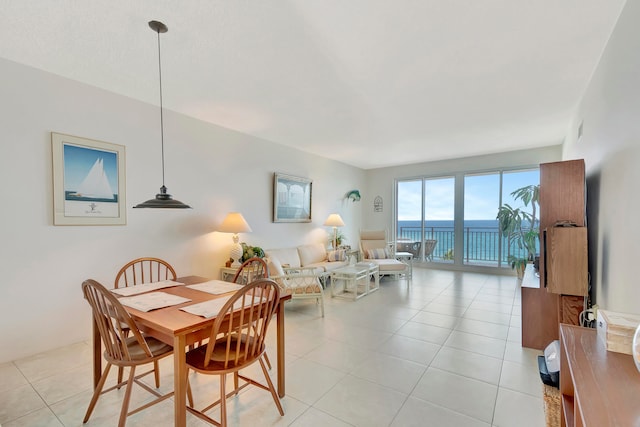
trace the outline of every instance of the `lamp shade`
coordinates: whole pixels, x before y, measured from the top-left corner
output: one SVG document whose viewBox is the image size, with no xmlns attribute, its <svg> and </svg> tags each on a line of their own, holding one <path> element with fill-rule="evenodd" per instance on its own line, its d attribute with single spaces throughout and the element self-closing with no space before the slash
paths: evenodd
<svg viewBox="0 0 640 427">
<path fill-rule="evenodd" d="M 324 224 L 325 226 L 340 227 L 345 226 L 345 224 L 339 214 L 335 213 L 331 214 L 330 214 Z"/>
<path fill-rule="evenodd" d="M 237 212 L 230 212 L 223 221 L 218 230 L 219 232 L 236 233 L 251 232 L 252 230 L 248 223 L 244 218 L 241 213 Z"/>
</svg>

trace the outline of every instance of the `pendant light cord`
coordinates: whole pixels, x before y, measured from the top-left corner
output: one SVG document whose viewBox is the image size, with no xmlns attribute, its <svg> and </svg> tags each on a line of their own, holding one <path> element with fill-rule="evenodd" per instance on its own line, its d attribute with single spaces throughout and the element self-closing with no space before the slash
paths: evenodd
<svg viewBox="0 0 640 427">
<path fill-rule="evenodd" d="M 157 33 L 158 41 L 158 66 L 159 70 L 160 104 L 160 111 L 161 133 L 161 145 L 162 167 L 162 182 L 163 188 L 165 185 L 165 177 L 164 152 L 164 136 L 163 113 L 163 107 L 162 84 L 161 57 L 160 40 L 160 32 L 158 29 Z"/>
</svg>

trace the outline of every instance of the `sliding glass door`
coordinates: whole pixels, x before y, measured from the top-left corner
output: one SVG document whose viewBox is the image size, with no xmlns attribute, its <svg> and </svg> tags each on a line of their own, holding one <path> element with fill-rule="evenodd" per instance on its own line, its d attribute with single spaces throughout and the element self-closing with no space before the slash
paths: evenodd
<svg viewBox="0 0 640 427">
<path fill-rule="evenodd" d="M 497 266 L 498 264 L 500 246 L 499 241 L 498 224 L 496 220 L 496 216 L 500 203 L 500 173 L 485 173 L 481 174 L 469 174 L 464 176 L 464 239 L 463 260 L 464 264 L 484 265 Z"/>
<path fill-rule="evenodd" d="M 499 208 L 504 202 L 518 208 L 531 211 L 531 206 L 525 207 L 520 200 L 516 201 L 511 194 L 514 190 L 529 185 L 539 185 L 539 169 L 494 171 L 478 173 L 460 173 L 453 176 L 439 177 L 425 177 L 396 181 L 396 251 L 412 252 L 416 260 L 461 265 L 499 267 L 510 267 L 507 262 L 508 256 L 514 254 L 514 250 L 500 234 L 496 217 Z"/>
<path fill-rule="evenodd" d="M 431 261 L 448 262 L 453 262 L 454 238 L 454 227 L 455 177 L 450 177 L 399 181 L 397 185 L 397 198 L 396 251 L 410 252 L 414 255 L 414 259 Z"/>
</svg>

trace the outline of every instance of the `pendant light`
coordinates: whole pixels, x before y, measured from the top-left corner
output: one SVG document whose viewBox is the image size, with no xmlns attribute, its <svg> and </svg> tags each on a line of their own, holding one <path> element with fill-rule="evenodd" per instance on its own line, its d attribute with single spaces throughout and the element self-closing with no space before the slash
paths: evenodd
<svg viewBox="0 0 640 427">
<path fill-rule="evenodd" d="M 151 29 L 157 33 L 158 41 L 158 58 L 160 97 L 160 113 L 161 135 L 162 171 L 162 185 L 160 189 L 160 193 L 156 194 L 155 198 L 146 201 L 133 207 L 136 208 L 175 208 L 182 209 L 191 208 L 191 207 L 177 200 L 173 199 L 171 195 L 167 193 L 167 189 L 164 184 L 164 137 L 163 114 L 162 85 L 161 60 L 160 53 L 160 33 L 166 33 L 168 30 L 167 26 L 161 22 L 157 21 L 150 21 L 148 24 Z"/>
</svg>

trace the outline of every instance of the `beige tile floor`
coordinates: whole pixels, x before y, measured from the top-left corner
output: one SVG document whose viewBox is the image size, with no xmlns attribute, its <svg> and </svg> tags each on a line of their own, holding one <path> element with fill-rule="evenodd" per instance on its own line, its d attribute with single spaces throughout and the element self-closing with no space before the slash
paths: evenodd
<svg viewBox="0 0 640 427">
<path fill-rule="evenodd" d="M 235 426 L 291 426 L 295 427 L 366 426 L 432 426 L 436 427 L 495 426 L 539 427 L 545 425 L 541 385 L 536 362 L 537 352 L 520 346 L 520 294 L 514 277 L 431 270 L 415 267 L 412 281 L 384 279 L 379 291 L 353 302 L 326 296 L 326 318 L 319 317 L 319 309 L 313 301 L 295 301 L 288 304 L 286 315 L 286 397 L 282 400 L 286 416 L 280 417 L 268 393 L 251 386 L 229 401 L 229 423 Z M 80 343 L 0 365 L 0 423 L 3 427 L 32 426 L 80 426 L 91 394 L 91 354 L 89 341 Z M 173 401 L 168 400 L 130 417 L 128 426 L 173 426 Z M 103 395 L 87 426 L 116 426 L 123 391 Z M 198 408 L 213 400 L 218 388 L 216 379 L 192 373 L 190 377 Z M 161 365 L 161 389 L 170 390 L 172 386 L 172 359 L 167 357 Z M 132 397 L 133 404 L 149 400 L 149 394 L 137 388 Z M 275 361 L 275 336 L 271 330 L 269 354 Z M 206 425 L 188 413 L 188 425 L 193 426 Z"/>
</svg>

